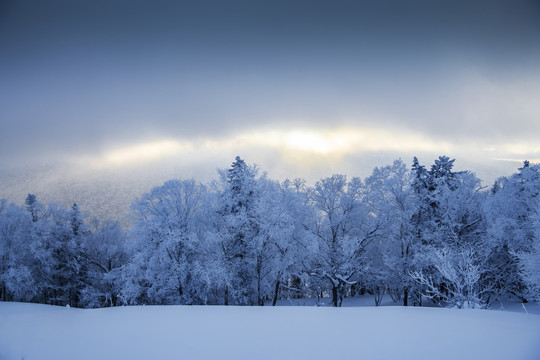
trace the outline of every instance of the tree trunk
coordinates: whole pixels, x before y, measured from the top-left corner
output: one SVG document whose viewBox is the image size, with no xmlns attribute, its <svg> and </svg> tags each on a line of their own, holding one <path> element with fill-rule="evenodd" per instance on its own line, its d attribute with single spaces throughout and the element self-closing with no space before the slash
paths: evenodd
<svg viewBox="0 0 540 360">
<path fill-rule="evenodd" d="M 261 295 L 261 281 L 258 277 L 257 282 L 257 301 L 259 306 L 264 306 L 264 299 Z"/>
<path fill-rule="evenodd" d="M 228 286 L 225 287 L 224 300 L 224 305 L 228 306 L 229 304 L 229 291 Z"/>
<path fill-rule="evenodd" d="M 272 303 L 272 306 L 275 306 L 279 295 L 280 280 L 277 280 L 276 283 L 275 288 L 274 295 Z"/>
<path fill-rule="evenodd" d="M 408 301 L 409 293 L 408 288 L 405 288 L 403 294 L 403 306 L 408 306 Z"/>
<path fill-rule="evenodd" d="M 338 307 L 338 288 L 335 286 L 333 286 L 332 289 L 332 302 L 334 307 Z"/>
<path fill-rule="evenodd" d="M 259 306 L 264 306 L 264 301 L 263 297 L 261 293 L 262 273 L 262 256 L 259 254 L 257 257 L 256 271 L 257 273 L 257 302 Z"/>
</svg>

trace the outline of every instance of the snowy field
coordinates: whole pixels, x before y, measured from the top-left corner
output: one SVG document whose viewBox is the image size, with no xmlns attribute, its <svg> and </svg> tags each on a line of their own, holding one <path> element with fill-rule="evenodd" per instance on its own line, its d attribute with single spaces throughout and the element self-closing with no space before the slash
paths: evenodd
<svg viewBox="0 0 540 360">
<path fill-rule="evenodd" d="M 540 315 L 522 312 L 477 310 L 457 310 L 437 308 L 406 308 L 398 306 L 333 308 L 306 306 L 255 307 L 191 306 L 143 306 L 85 310 L 44 305 L 17 303 L 0 303 L 0 360 L 143 359 L 418 359 L 487 359 L 491 360 L 526 359 L 535 360 L 540 358 Z"/>
</svg>

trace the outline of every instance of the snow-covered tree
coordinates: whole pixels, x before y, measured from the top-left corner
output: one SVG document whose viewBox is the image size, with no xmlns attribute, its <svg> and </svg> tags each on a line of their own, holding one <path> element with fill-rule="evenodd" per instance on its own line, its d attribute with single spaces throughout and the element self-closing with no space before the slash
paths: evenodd
<svg viewBox="0 0 540 360">
<path fill-rule="evenodd" d="M 29 194 L 25 201 L 25 210 L 13 204 L 4 207 L 4 216 L 0 216 L 3 224 L 2 236 L 6 251 L 4 255 L 9 254 L 4 265 L 8 267 L 10 271 L 4 272 L 4 284 L 7 290 L 4 294 L 12 293 L 13 299 L 21 301 L 36 301 L 40 302 L 75 306 L 79 305 L 80 289 L 84 275 L 78 257 L 78 250 L 81 238 L 75 234 L 72 225 L 73 219 L 77 218 L 79 222 L 78 227 L 82 233 L 83 223 L 78 210 L 74 212 L 67 211 L 63 206 L 56 204 L 42 205 L 35 195 Z"/>
<path fill-rule="evenodd" d="M 517 254 L 520 262 L 520 272 L 528 288 L 528 293 L 531 298 L 532 299 L 540 303 L 540 209 L 537 209 L 535 213 L 531 215 L 531 219 L 534 223 L 534 236 L 533 243 L 529 251 L 522 251 Z"/>
<path fill-rule="evenodd" d="M 205 302 L 205 296 L 203 292 L 206 287 L 204 269 L 200 262 L 205 261 L 201 243 L 204 239 L 201 235 L 201 219 L 204 215 L 202 206 L 206 191 L 205 187 L 192 180 L 170 180 L 160 187 L 156 187 L 135 201 L 132 207 L 132 213 L 134 229 L 132 234 L 133 238 L 130 251 L 132 261 L 125 266 L 123 274 L 124 280 L 122 295 L 125 301 L 131 303 L 145 302 L 161 304 L 199 304 Z"/>
<path fill-rule="evenodd" d="M 119 296 L 121 292 L 121 285 L 120 281 L 121 269 L 127 262 L 127 255 L 125 249 L 126 236 L 124 231 L 118 222 L 110 220 L 100 221 L 94 218 L 90 223 L 86 232 L 84 239 L 79 248 L 79 255 L 80 261 L 85 270 L 85 276 L 81 291 L 81 304 L 85 307 L 104 307 L 120 305 Z"/>
<path fill-rule="evenodd" d="M 540 165 L 525 162 L 515 175 L 498 179 L 493 187 L 491 194 L 486 204 L 486 212 L 488 220 L 488 234 L 494 249 L 491 255 L 492 266 L 499 268 L 504 276 L 497 277 L 499 292 L 515 295 L 526 301 L 527 285 L 523 278 L 530 278 L 531 273 L 526 270 L 529 266 L 523 267 L 520 263 L 520 259 L 529 264 L 530 256 L 527 254 L 534 254 L 538 235 L 536 227 L 540 203 L 539 197 L 540 187 Z M 524 277 L 520 275 L 519 267 Z"/>
<path fill-rule="evenodd" d="M 356 284 L 361 277 L 363 268 L 362 256 L 367 246 L 379 235 L 380 227 L 379 219 L 375 216 L 369 203 L 365 201 L 365 186 L 359 178 L 354 178 L 348 183 L 344 175 L 335 175 L 331 177 L 322 179 L 316 183 L 309 196 L 316 210 L 316 221 L 312 229 L 317 245 L 317 252 L 312 261 L 313 268 L 311 275 L 325 280 L 329 286 L 332 296 L 332 304 L 336 307 L 340 306 L 343 298 L 351 285 Z"/>
<path fill-rule="evenodd" d="M 307 199 L 305 181 L 296 178 L 293 182 L 287 180 L 282 184 L 266 181 L 260 203 L 261 222 L 258 240 L 260 242 L 259 253 L 262 257 L 261 266 L 261 272 L 257 271 L 258 284 L 263 285 L 259 295 L 259 303 L 261 303 L 264 297 L 271 298 L 274 306 L 282 290 L 295 296 L 303 295 L 305 281 L 302 280 L 307 269 L 304 260 L 309 248 L 309 234 L 305 228 L 306 218 L 309 214 L 306 205 Z"/>
<path fill-rule="evenodd" d="M 225 286 L 223 295 L 225 304 L 262 305 L 271 298 L 274 305 L 283 289 L 299 293 L 303 290 L 291 284 L 292 279 L 302 278 L 302 253 L 306 248 L 304 220 L 305 188 L 304 182 L 298 179 L 293 182 L 287 181 L 282 184 L 268 179 L 265 174 L 259 176 L 257 167 L 248 165 L 240 157 L 236 157 L 230 168 L 219 171 L 220 181 L 214 183 L 213 187 L 216 195 L 214 233 L 219 240 L 222 263 L 226 270 Z"/>
<path fill-rule="evenodd" d="M 523 299 L 540 299 L 540 200 L 540 166 L 525 162 L 516 174 L 497 180 L 491 192 L 484 191 L 474 173 L 454 171 L 454 160 L 441 155 L 428 170 L 415 157 L 411 172 L 400 159 L 388 166 L 375 168 L 365 181 L 340 175 L 323 178 L 310 188 L 300 179 L 278 183 L 237 157 L 228 169 L 219 170 L 219 179 L 206 186 L 191 180 L 170 180 L 137 198 L 132 207 L 130 231 L 125 231 L 117 221 L 88 221 L 75 203 L 69 210 L 58 204 L 42 205 L 34 194 L 28 194 L 22 207 L 0 199 L 0 301 L 33 301 L 52 304 L 91 307 L 114 306 L 121 304 L 227 304 L 260 305 L 290 296 L 332 296 L 332 305 L 339 306 L 345 296 L 364 290 L 380 296 L 387 293 L 404 304 L 420 304 L 424 295 L 444 305 L 460 307 L 485 307 L 502 294 L 513 294 Z"/>
<path fill-rule="evenodd" d="M 69 214 L 70 216 L 70 223 L 73 234 L 76 237 L 80 235 L 84 232 L 84 222 L 81 215 L 78 205 L 74 203 L 71 209 Z"/>
<path fill-rule="evenodd" d="M 8 203 L 6 199 L 0 199 L 0 301 L 28 301 L 35 300 L 38 293 L 38 288 L 31 273 L 33 256 L 29 250 L 30 233 L 26 230 L 32 227 L 31 219 L 23 208 L 12 203 Z"/>
<path fill-rule="evenodd" d="M 41 205 L 37 200 L 37 199 L 36 195 L 32 194 L 29 193 L 26 198 L 25 200 L 25 204 L 28 212 L 29 212 L 31 216 L 32 222 L 37 222 L 39 218 L 39 214 L 42 210 L 42 206 Z"/>
<path fill-rule="evenodd" d="M 84 268 L 82 268 L 79 256 L 79 250 L 81 242 L 81 236 L 74 234 L 74 230 L 72 226 L 72 216 L 76 215 L 69 211 L 62 205 L 52 203 L 48 205 L 43 218 L 43 230 L 38 234 L 42 243 L 37 245 L 43 253 L 39 256 L 43 261 L 43 255 L 47 254 L 49 258 L 47 259 L 45 276 L 47 276 L 47 289 L 49 301 L 54 304 L 61 305 L 65 305 L 78 306 L 80 298 L 80 291 L 82 284 L 82 277 L 84 277 Z"/>
<path fill-rule="evenodd" d="M 225 305 L 231 301 L 236 304 L 248 305 L 261 304 L 261 273 L 265 257 L 264 253 L 267 249 L 267 243 L 264 235 L 260 234 L 263 208 L 260 203 L 262 194 L 262 180 L 258 176 L 258 169 L 254 166 L 249 166 L 238 155 L 230 168 L 219 172 L 221 181 L 220 202 L 218 211 L 221 218 L 221 241 L 222 253 L 229 277 L 227 286 L 225 290 Z"/>
<path fill-rule="evenodd" d="M 412 233 L 410 221 L 412 216 L 416 210 L 417 204 L 412 187 L 412 174 L 402 160 L 395 160 L 392 165 L 374 169 L 372 175 L 366 179 L 367 192 L 377 215 L 381 222 L 381 235 L 370 249 L 370 265 L 368 273 L 372 274 L 373 291 L 382 291 L 386 289 L 395 301 L 402 299 L 404 305 L 408 306 L 409 294 L 415 291 L 415 283 L 408 274 L 414 269 L 415 254 L 419 245 Z"/>
<path fill-rule="evenodd" d="M 415 163 L 417 196 L 420 202 L 419 209 L 413 218 L 414 229 L 421 242 L 421 248 L 416 260 L 416 269 L 411 274 L 424 289 L 423 295 L 445 302 L 451 306 L 463 307 L 474 306 L 485 306 L 493 290 L 492 284 L 484 280 L 491 274 L 488 264 L 490 249 L 489 245 L 485 240 L 486 224 L 482 209 L 482 205 L 485 195 L 481 192 L 480 180 L 470 172 L 452 172 L 454 160 L 442 155 L 435 162 L 430 171 L 425 172 Z"/>
</svg>

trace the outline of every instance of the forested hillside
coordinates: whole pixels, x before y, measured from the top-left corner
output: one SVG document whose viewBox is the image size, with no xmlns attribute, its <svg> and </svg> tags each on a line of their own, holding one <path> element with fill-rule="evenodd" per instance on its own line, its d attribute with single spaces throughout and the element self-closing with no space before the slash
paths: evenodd
<svg viewBox="0 0 540 360">
<path fill-rule="evenodd" d="M 131 208 L 129 228 L 124 228 L 115 220 L 98 221 L 75 204 L 69 209 L 57 204 L 42 204 L 34 194 L 28 194 L 23 207 L 3 199 L 0 203 L 0 300 L 33 302 L 80 307 L 105 307 L 129 304 L 203 304 L 254 305 L 273 304 L 283 297 L 330 298 L 333 306 L 340 307 L 343 298 L 366 292 L 380 296 L 387 294 L 404 305 L 420 306 L 427 298 L 444 306 L 463 308 L 485 308 L 500 296 L 518 297 L 523 301 L 540 300 L 540 165 L 526 162 L 511 176 L 498 179 L 492 187 L 484 188 L 473 172 L 453 170 L 454 160 L 442 155 L 428 168 L 414 158 L 412 167 L 398 159 L 391 165 L 375 168 L 370 176 L 364 179 L 337 174 L 320 180 L 310 187 L 301 179 L 274 181 L 256 167 L 237 157 L 230 167 L 219 171 L 217 179 L 206 185 L 192 180 L 170 180 L 135 199 Z"/>
</svg>

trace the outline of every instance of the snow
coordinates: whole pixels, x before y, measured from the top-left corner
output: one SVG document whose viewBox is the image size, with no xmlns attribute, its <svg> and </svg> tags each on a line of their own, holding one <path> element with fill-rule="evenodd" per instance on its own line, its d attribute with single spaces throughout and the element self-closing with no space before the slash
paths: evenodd
<svg viewBox="0 0 540 360">
<path fill-rule="evenodd" d="M 360 306 L 339 308 L 304 306 L 252 307 L 216 306 L 140 306 L 98 309 L 82 309 L 20 303 L 0 303 L 0 360 L 123 359 L 320 359 L 355 358 L 378 359 L 448 359 L 531 360 L 540 358 L 540 315 L 522 312 L 479 310 L 460 310 L 424 307 L 420 308 L 393 306 Z"/>
</svg>

